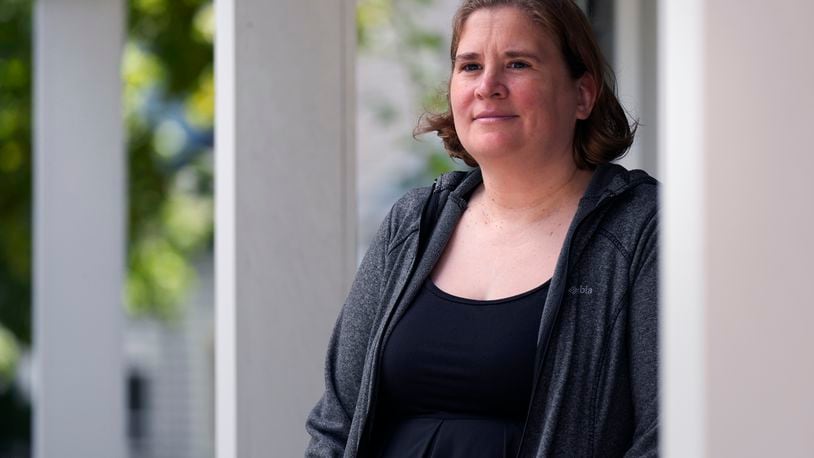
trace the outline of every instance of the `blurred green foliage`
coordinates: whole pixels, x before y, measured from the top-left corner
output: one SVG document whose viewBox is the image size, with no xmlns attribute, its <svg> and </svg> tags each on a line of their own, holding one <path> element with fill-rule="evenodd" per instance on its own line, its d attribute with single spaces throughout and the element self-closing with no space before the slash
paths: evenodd
<svg viewBox="0 0 814 458">
<path fill-rule="evenodd" d="M 30 440 L 31 408 L 12 382 L 21 348 L 29 345 L 31 340 L 31 79 L 31 21 L 32 9 L 30 0 L 1 0 L 0 5 L 0 413 L 0 455 L 5 456 L 26 451 Z"/>
<path fill-rule="evenodd" d="M 127 306 L 131 314 L 172 320 L 180 315 L 179 305 L 195 279 L 194 262 L 201 253 L 211 249 L 213 232 L 212 146 L 214 109 L 213 54 L 214 20 L 211 0 L 130 0 L 128 16 L 128 39 L 123 58 L 124 104 L 128 135 L 129 169 L 129 200 Z"/>
<path fill-rule="evenodd" d="M 359 56 L 373 56 L 393 62 L 407 78 L 413 105 L 405 110 L 387 97 L 366 101 L 366 108 L 373 112 L 381 126 L 386 126 L 405 116 L 412 122 L 417 121 L 420 114 L 426 112 L 436 113 L 446 111 L 448 106 L 446 95 L 450 66 L 446 41 L 441 33 L 428 25 L 431 21 L 426 20 L 438 10 L 435 0 L 359 0 L 357 8 L 357 32 Z M 393 141 L 399 149 L 408 151 L 420 157 L 425 167 L 417 174 L 402 177 L 401 188 L 408 188 L 425 184 L 443 172 L 466 167 L 461 163 L 452 162 L 438 141 L 416 141 L 412 136 L 411 129 L 405 129 L 403 135 Z"/>
<path fill-rule="evenodd" d="M 0 393 L 4 393 L 14 369 L 20 347 L 29 345 L 31 340 L 31 156 L 31 20 L 32 7 L 29 0 L 5 0 L 0 3 Z"/>
</svg>

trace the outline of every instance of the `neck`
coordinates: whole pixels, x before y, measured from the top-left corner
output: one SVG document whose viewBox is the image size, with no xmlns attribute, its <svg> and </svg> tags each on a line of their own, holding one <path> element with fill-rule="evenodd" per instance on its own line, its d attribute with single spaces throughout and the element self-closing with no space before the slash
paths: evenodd
<svg viewBox="0 0 814 458">
<path fill-rule="evenodd" d="M 517 223 L 527 223 L 538 222 L 556 214 L 565 207 L 575 204 L 583 194 L 592 175 L 592 171 L 578 169 L 571 156 L 564 156 L 559 160 L 548 160 L 537 163 L 497 164 L 481 164 L 483 179 L 483 187 L 476 191 L 479 203 L 487 218 L 493 221 Z"/>
</svg>

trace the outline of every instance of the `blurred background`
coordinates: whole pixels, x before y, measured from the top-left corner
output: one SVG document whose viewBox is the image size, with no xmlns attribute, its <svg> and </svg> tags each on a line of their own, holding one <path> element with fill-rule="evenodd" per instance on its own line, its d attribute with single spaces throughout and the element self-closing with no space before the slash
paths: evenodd
<svg viewBox="0 0 814 458">
<path fill-rule="evenodd" d="M 213 214 L 213 108 L 214 94 L 212 53 L 214 27 L 213 6 L 209 1 L 134 0 L 127 3 L 127 35 L 121 62 L 123 122 L 126 127 L 127 168 L 127 242 L 125 295 L 122 306 L 126 317 L 125 373 L 122 378 L 127 395 L 127 432 L 131 456 L 212 456 L 213 425 L 213 325 L 212 268 Z M 33 55 L 32 39 L 34 2 L 27 0 L 3 0 L 0 4 L 0 412 L 0 457 L 30 456 L 32 436 L 32 283 Z"/>
<path fill-rule="evenodd" d="M 458 0 L 365 0 L 333 2 L 222 0 L 217 9 L 207 0 L 0 0 L 0 458 L 65 456 L 61 449 L 35 450 L 35 443 L 117 452 L 77 456 L 188 457 L 238 456 L 296 456 L 305 442 L 304 418 L 322 390 L 322 361 L 329 333 L 354 269 L 386 211 L 407 188 L 428 185 L 438 173 L 466 167 L 449 159 L 434 136 L 411 136 L 421 113 L 445 108 L 450 22 Z M 668 456 L 811 456 L 814 449 L 814 360 L 810 354 L 814 308 L 806 290 L 814 248 L 809 232 L 814 219 L 808 173 L 814 163 L 805 133 L 810 130 L 814 75 L 808 23 L 814 7 L 809 1 L 735 2 L 724 0 L 579 0 L 616 75 L 620 100 L 639 125 L 636 142 L 621 164 L 644 169 L 662 181 L 663 235 L 661 339 L 664 441 Z M 54 246 L 88 258 L 75 263 L 97 276 L 72 271 L 72 259 L 54 253 Z M 111 106 L 120 111 L 104 128 L 92 129 Z M 215 100 L 219 99 L 218 139 L 228 147 L 215 153 Z M 308 190 L 290 194 L 285 186 L 308 181 Z M 83 252 L 84 246 L 109 247 L 110 253 Z M 73 224 L 66 231 L 36 218 Z M 33 429 L 47 419 L 52 430 Z M 116 90 L 96 86 L 109 80 Z"/>
<path fill-rule="evenodd" d="M 123 306 L 126 317 L 125 373 L 127 441 L 130 457 L 214 457 L 213 135 L 214 125 L 213 41 L 215 32 L 214 7 L 209 0 L 128 0 L 126 35 L 121 66 L 124 122 L 127 142 L 127 226 L 126 285 Z M 357 132 L 357 147 L 358 256 L 363 253 L 378 224 L 395 199 L 408 188 L 428 184 L 437 174 L 466 167 L 447 158 L 436 138 L 413 139 L 412 132 L 422 112 L 443 110 L 448 67 L 449 26 L 457 0 L 359 0 L 357 7 Z M 0 413 L 0 457 L 31 456 L 33 376 L 32 369 L 32 105 L 33 71 L 32 60 L 33 0 L 1 0 L 0 5 Z M 613 57 L 613 0 L 583 2 L 609 57 Z"/>
</svg>

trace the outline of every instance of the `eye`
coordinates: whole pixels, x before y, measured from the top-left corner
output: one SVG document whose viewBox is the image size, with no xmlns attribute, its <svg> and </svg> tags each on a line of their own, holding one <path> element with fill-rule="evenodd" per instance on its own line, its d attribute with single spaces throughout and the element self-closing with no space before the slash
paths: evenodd
<svg viewBox="0 0 814 458">
<path fill-rule="evenodd" d="M 527 68 L 530 66 L 525 62 L 521 61 L 513 61 L 508 64 L 508 68 L 514 69 L 518 69 Z"/>
<path fill-rule="evenodd" d="M 466 72 L 471 72 L 476 71 L 480 69 L 480 65 L 475 63 L 465 63 L 461 65 L 460 64 L 459 71 Z"/>
</svg>

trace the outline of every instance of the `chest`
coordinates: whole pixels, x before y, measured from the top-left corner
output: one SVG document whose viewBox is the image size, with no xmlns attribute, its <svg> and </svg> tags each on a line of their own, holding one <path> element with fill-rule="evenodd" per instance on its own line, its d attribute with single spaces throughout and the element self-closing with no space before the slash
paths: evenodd
<svg viewBox="0 0 814 458">
<path fill-rule="evenodd" d="M 513 296 L 535 288 L 552 277 L 574 212 L 567 212 L 558 218 L 533 225 L 514 227 L 510 229 L 485 226 L 476 219 L 463 215 L 432 274 L 433 280 L 438 287 L 452 294 L 473 299 L 490 300 Z"/>
</svg>

